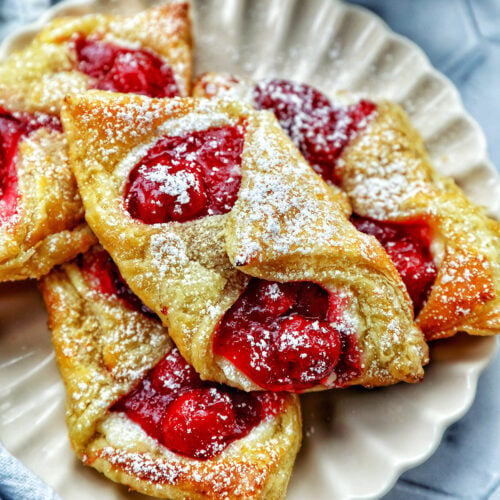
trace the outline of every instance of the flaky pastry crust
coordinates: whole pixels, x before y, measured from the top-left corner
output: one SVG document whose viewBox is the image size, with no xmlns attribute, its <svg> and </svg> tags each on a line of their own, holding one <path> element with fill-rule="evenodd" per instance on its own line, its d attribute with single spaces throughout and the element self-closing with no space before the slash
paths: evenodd
<svg viewBox="0 0 500 500">
<path fill-rule="evenodd" d="M 111 95 L 94 91 L 83 95 L 69 97 L 62 114 L 64 126 L 70 142 L 70 157 L 86 209 L 87 220 L 117 264 L 130 287 L 163 321 L 182 354 L 205 379 L 223 382 L 248 390 L 260 388 L 236 370 L 224 370 L 223 364 L 214 354 L 212 347 L 214 332 L 219 321 L 241 293 L 251 276 L 278 281 L 314 281 L 331 290 L 342 290 L 351 297 L 362 363 L 362 374 L 352 382 L 369 386 L 419 380 L 423 374 L 422 364 L 427 361 L 427 347 L 419 330 L 414 325 L 409 298 L 394 267 L 377 241 L 359 232 L 348 222 L 343 203 L 311 169 L 285 135 L 270 112 L 258 112 L 236 102 L 186 99 L 158 100 L 126 95 Z M 245 122 L 245 142 L 242 160 L 242 183 L 235 206 L 228 214 L 201 218 L 190 222 L 147 225 L 131 217 L 125 209 L 124 191 L 129 173 L 144 153 L 160 136 L 238 123 Z"/>
<path fill-rule="evenodd" d="M 84 221 L 84 212 L 75 181 L 68 164 L 67 149 L 63 133 L 45 128 L 41 128 L 20 140 L 16 161 L 18 188 L 17 213 L 0 225 L 0 281 L 6 281 L 40 277 L 50 271 L 53 266 L 71 259 L 95 243 L 95 238 Z"/>
<path fill-rule="evenodd" d="M 58 365 L 67 391 L 66 418 L 72 448 L 84 463 L 97 469 L 111 479 L 143 493 L 162 498 L 179 499 L 191 498 L 236 499 L 281 499 L 284 495 L 301 439 L 301 422 L 298 396 L 288 395 L 278 416 L 269 416 L 245 437 L 233 442 L 217 456 L 206 461 L 187 458 L 170 451 L 149 436 L 123 414 L 109 411 L 113 403 L 132 390 L 147 373 L 173 346 L 166 329 L 158 321 L 126 307 L 116 297 L 106 296 L 91 287 L 75 261 L 55 269 L 40 282 L 49 315 L 49 322 Z"/>
<path fill-rule="evenodd" d="M 34 113 L 38 112 L 58 116 L 65 94 L 83 91 L 92 85 L 91 78 L 77 70 L 71 42 L 74 33 L 89 35 L 98 34 L 117 43 L 150 49 L 167 60 L 171 66 L 181 93 L 186 96 L 190 90 L 191 70 L 191 43 L 189 9 L 187 2 L 169 4 L 128 17 L 97 15 L 56 19 L 40 32 L 26 49 L 12 55 L 0 65 L 0 106 L 11 113 L 22 112 Z M 63 133 L 43 127 L 20 140 L 16 164 L 19 186 L 17 214 L 0 226 L 0 281 L 37 278 L 47 273 L 53 266 L 71 259 L 95 243 L 95 239 L 84 223 L 84 212 L 74 179 L 68 165 L 67 147 Z"/>
<path fill-rule="evenodd" d="M 429 298 L 416 320 L 429 339 L 449 337 L 461 330 L 474 335 L 491 335 L 500 332 L 500 223 L 487 217 L 483 209 L 471 203 L 453 180 L 436 172 L 432 166 L 421 137 L 411 124 L 403 109 L 394 103 L 384 101 L 377 104 L 376 115 L 367 128 L 344 151 L 338 164 L 338 172 L 342 180 L 341 187 L 346 191 L 356 213 L 376 219 L 393 221 L 424 220 L 434 232 L 434 258 L 438 267 L 438 274 Z"/>
<path fill-rule="evenodd" d="M 416 321 L 429 340 L 451 336 L 460 331 L 475 335 L 492 335 L 500 332 L 500 223 L 487 217 L 483 209 L 471 203 L 453 180 L 438 173 L 433 168 L 422 139 L 401 107 L 388 101 L 377 102 L 377 111 L 367 126 L 344 150 L 335 167 L 335 172 L 340 180 L 340 187 L 346 194 L 354 212 L 359 215 L 382 221 L 424 221 L 433 231 L 433 243 L 431 250 L 438 268 L 438 275 L 425 306 L 419 313 Z M 194 96 L 217 98 L 228 96 L 253 103 L 252 91 L 255 84 L 250 80 L 217 73 L 206 73 L 196 80 L 193 90 Z M 349 101 L 349 95 L 342 92 L 342 100 Z"/>
<path fill-rule="evenodd" d="M 0 67 L 0 105 L 12 111 L 36 111 L 58 115 L 66 95 L 85 91 L 92 86 L 92 78 L 77 70 L 77 63 L 71 41 L 77 33 L 87 36 L 98 36 L 109 42 L 126 47 L 148 49 L 165 59 L 172 69 L 181 95 L 189 95 L 192 72 L 192 49 L 191 26 L 188 3 L 181 1 L 146 10 L 132 16 L 114 16 L 99 14 L 93 14 L 76 17 L 63 17 L 54 19 L 35 37 L 31 44 L 21 51 L 10 56 Z"/>
</svg>

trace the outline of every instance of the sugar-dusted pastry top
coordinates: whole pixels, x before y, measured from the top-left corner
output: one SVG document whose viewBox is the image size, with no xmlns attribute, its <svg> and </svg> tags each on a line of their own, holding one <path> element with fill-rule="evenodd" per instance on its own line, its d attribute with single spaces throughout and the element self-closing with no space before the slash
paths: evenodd
<svg viewBox="0 0 500 500">
<path fill-rule="evenodd" d="M 67 423 L 72 447 L 85 464 L 94 467 L 112 479 L 144 493 L 164 498 L 283 498 L 301 438 L 300 410 L 297 396 L 283 393 L 245 393 L 215 384 L 204 382 L 182 358 L 156 316 L 131 292 L 106 252 L 99 247 L 94 248 L 74 261 L 54 270 L 41 281 L 41 288 L 47 305 L 56 357 L 67 391 Z"/>
<path fill-rule="evenodd" d="M 257 112 L 236 102 L 186 99 L 160 100 L 95 92 L 69 98 L 61 116 L 70 142 L 70 156 L 86 211 L 87 221 L 114 259 L 132 290 L 161 318 L 180 351 L 204 379 L 223 382 L 245 389 L 306 390 L 360 383 L 369 386 L 421 379 L 428 352 L 421 332 L 414 326 L 410 300 L 392 263 L 376 240 L 357 231 L 347 220 L 344 198 L 332 190 L 312 171 L 269 112 Z M 244 293 L 246 298 L 266 311 L 257 329 L 252 327 L 246 305 L 236 313 L 247 329 L 235 328 L 229 320 Z M 263 367 L 264 354 L 285 374 L 281 380 L 255 380 L 251 374 Z M 232 355 L 226 347 L 236 344 L 250 328 L 257 336 L 246 344 L 247 360 Z M 298 374 L 285 369 L 298 355 L 299 348 L 307 349 L 314 361 L 304 360 Z M 311 293 L 329 297 L 320 311 L 309 309 Z M 261 285 L 262 294 L 252 292 L 251 276 Z M 151 210 L 141 210 L 143 206 L 159 207 L 150 218 Z M 312 290 L 310 294 L 297 291 L 304 285 Z M 286 292 L 280 284 L 291 284 Z"/>
<path fill-rule="evenodd" d="M 160 92 L 169 97 L 174 94 L 187 95 L 190 90 L 192 63 L 191 55 L 192 45 L 188 2 L 179 1 L 146 10 L 131 16 L 114 16 L 93 14 L 76 17 L 63 17 L 54 19 L 43 29 L 25 49 L 10 56 L 0 67 L 0 105 L 11 110 L 39 111 L 51 114 L 58 114 L 65 96 L 91 88 L 156 95 Z M 177 93 L 170 88 L 158 89 L 162 79 L 177 87 Z"/>
<path fill-rule="evenodd" d="M 470 202 L 452 180 L 439 175 L 432 167 L 421 138 L 411 125 L 403 110 L 395 104 L 383 101 L 376 103 L 340 93 L 334 101 L 310 86 L 283 80 L 264 80 L 256 82 L 227 75 L 209 73 L 200 77 L 194 86 L 194 95 L 213 97 L 238 97 L 258 108 L 271 110 L 314 168 L 328 182 L 341 188 L 348 196 L 353 212 L 351 219 L 358 229 L 374 236 L 382 243 L 402 277 L 413 301 L 418 323 L 429 339 L 449 336 L 461 330 L 478 335 L 496 334 L 500 328 L 500 225 L 485 215 L 483 210 Z"/>
<path fill-rule="evenodd" d="M 0 281 L 16 280 L 43 276 L 52 266 L 73 258 L 96 241 L 83 220 L 83 209 L 74 178 L 69 168 L 64 135 L 58 118 L 41 113 L 0 111 Z"/>
<path fill-rule="evenodd" d="M 0 281 L 39 277 L 48 272 L 52 266 L 71 259 L 88 248 L 95 240 L 83 219 L 83 208 L 67 159 L 67 147 L 58 118 L 63 98 L 69 93 L 94 88 L 159 96 L 185 95 L 189 90 L 191 71 L 191 43 L 189 10 L 188 3 L 176 2 L 129 17 L 95 15 L 55 19 L 23 50 L 10 56 L 0 64 L 0 138 L 2 154 L 0 160 Z"/>
<path fill-rule="evenodd" d="M 499 332 L 500 324 L 500 223 L 487 217 L 483 209 L 473 204 L 453 181 L 437 173 L 432 167 L 421 138 L 411 125 L 404 111 L 395 104 L 384 102 L 378 105 L 376 117 L 362 134 L 347 147 L 339 161 L 338 171 L 342 179 L 342 187 L 353 201 L 353 210 L 360 215 L 373 219 L 403 223 L 418 221 L 426 225 L 431 236 L 429 246 L 437 273 L 426 302 L 416 320 L 429 339 L 448 337 L 462 330 L 474 335 L 492 335 Z M 378 163 L 377 168 L 372 169 L 376 157 Z"/>
</svg>

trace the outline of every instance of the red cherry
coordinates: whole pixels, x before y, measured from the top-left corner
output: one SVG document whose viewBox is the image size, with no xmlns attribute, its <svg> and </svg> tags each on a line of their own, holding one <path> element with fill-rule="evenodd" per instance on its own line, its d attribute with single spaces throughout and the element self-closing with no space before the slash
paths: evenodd
<svg viewBox="0 0 500 500">
<path fill-rule="evenodd" d="M 115 265 L 112 261 L 108 253 L 104 250 L 88 252 L 81 256 L 80 266 L 86 278 L 90 283 L 92 287 L 98 290 L 103 294 L 108 295 L 117 295 L 113 280 L 112 273 L 110 272 Z"/>
<path fill-rule="evenodd" d="M 159 58 L 145 51 L 136 51 L 124 51 L 118 52 L 108 73 L 100 79 L 96 86 L 100 89 L 109 91 L 140 94 L 152 97 L 173 97 L 179 94 L 171 68 Z"/>
<path fill-rule="evenodd" d="M 150 435 L 161 442 L 162 437 L 161 428 L 161 423 L 167 406 L 170 402 L 171 398 L 157 393 L 153 387 L 149 378 L 145 378 L 139 386 L 130 393 L 118 401 L 113 407 L 113 411 L 125 412 L 130 419 L 138 424 Z"/>
<path fill-rule="evenodd" d="M 176 221 L 180 222 L 193 219 L 200 215 L 205 214 L 208 202 L 201 170 L 195 163 L 184 160 L 174 162 L 170 156 L 165 154 L 151 162 L 146 163 L 140 166 L 128 189 L 126 201 L 128 210 L 134 218 L 137 218 L 148 224 L 161 223 Z"/>
<path fill-rule="evenodd" d="M 349 300 L 348 296 L 342 294 L 337 292 L 329 293 L 328 304 L 327 322 L 331 323 L 341 323 L 344 315 L 344 312 L 347 308 L 349 304 Z"/>
<path fill-rule="evenodd" d="M 374 236 L 384 246 L 387 242 L 394 241 L 398 236 L 398 229 L 392 225 L 383 223 L 355 215 L 352 215 L 351 221 L 357 229 L 359 231 Z"/>
<path fill-rule="evenodd" d="M 0 148 L 2 163 L 2 167 L 12 161 L 17 149 L 18 142 L 24 132 L 24 127 L 22 123 L 11 116 L 5 115 L 0 117 L 0 133 L 1 141 Z M 5 177 L 1 176 L 0 181 L 3 183 Z"/>
<path fill-rule="evenodd" d="M 383 221 L 377 221 L 355 215 L 352 215 L 351 220 L 358 230 L 374 236 L 380 241 L 393 261 L 407 288 L 409 294 L 413 302 L 415 314 L 420 311 L 428 297 L 437 275 L 437 270 L 430 251 L 432 236 L 430 229 L 425 222 L 414 221 L 410 222 L 394 223 Z"/>
<path fill-rule="evenodd" d="M 208 215 L 224 214 L 230 211 L 236 200 L 241 181 L 241 159 L 244 141 L 244 128 L 241 124 L 230 127 L 221 127 L 198 131 L 181 136 L 165 136 L 159 139 L 130 173 L 125 195 L 126 208 L 133 217 L 147 223 L 157 223 L 173 221 L 183 222 Z"/>
<path fill-rule="evenodd" d="M 133 421 L 139 424 L 148 434 L 173 451 L 197 459 L 208 459 L 218 454 L 233 441 L 244 436 L 267 415 L 274 415 L 282 407 L 283 399 L 280 394 L 250 393 L 234 390 L 201 381 L 199 377 L 180 355 L 175 347 L 164 358 L 140 383 L 137 387 L 114 404 L 110 411 L 123 412 Z"/>
<path fill-rule="evenodd" d="M 151 373 L 151 380 L 154 388 L 163 394 L 168 394 L 176 392 L 186 387 L 195 387 L 201 384 L 201 380 L 195 371 L 181 356 L 177 348 L 173 348 L 157 365 Z"/>
<path fill-rule="evenodd" d="M 355 376 L 360 369 L 356 335 L 347 335 L 347 328 L 341 323 L 348 299 L 337 294 L 329 292 L 317 284 L 309 282 L 276 283 L 253 278 L 243 293 L 221 320 L 214 338 L 214 352 L 226 358 L 262 388 L 275 391 L 284 390 L 301 391 L 320 383 L 335 370 L 340 386 Z M 339 362 L 339 356 L 349 357 L 348 362 Z M 336 323 L 337 330 L 331 326 L 332 321 Z"/>
<path fill-rule="evenodd" d="M 436 276 L 436 269 L 433 263 L 426 254 L 426 249 L 414 241 L 402 240 L 387 243 L 385 247 L 388 254 L 394 263 L 406 286 L 409 294 L 412 299 L 416 312 L 421 309 L 431 288 Z"/>
<path fill-rule="evenodd" d="M 42 127 L 52 130 L 62 131 L 61 124 L 57 117 L 52 116 L 41 113 L 37 113 L 17 112 L 12 114 L 0 107 L 0 222 L 5 221 L 16 213 L 18 196 L 18 180 L 16 166 L 16 157 L 18 149 L 18 145 L 22 138 Z"/>
<path fill-rule="evenodd" d="M 324 180 L 335 181 L 335 163 L 340 154 L 357 132 L 366 126 L 367 118 L 376 110 L 376 104 L 364 100 L 350 106 L 337 106 L 331 103 L 327 96 L 310 86 L 285 80 L 274 79 L 260 81 L 254 89 L 254 100 L 257 108 L 271 110 L 277 117 L 281 125 L 314 169 L 323 176 Z"/>
<path fill-rule="evenodd" d="M 308 318 L 324 321 L 326 320 L 327 312 L 329 309 L 331 296 L 326 290 L 315 284 L 310 282 L 303 282 L 300 287 L 297 294 L 299 298 L 296 304 L 296 310 L 299 314 Z"/>
<path fill-rule="evenodd" d="M 136 49 L 129 49 L 115 45 L 97 38 L 87 38 L 83 35 L 79 35 L 74 39 L 74 44 L 79 70 L 95 79 L 94 87 L 99 89 L 117 92 L 130 92 L 155 97 L 173 97 L 179 94 L 173 71 L 167 63 L 154 54 L 146 50 Z"/>
<path fill-rule="evenodd" d="M 259 305 L 266 317 L 277 317 L 284 314 L 294 306 L 296 299 L 296 292 L 297 286 L 289 286 L 289 284 L 284 284 L 262 280 L 256 281 L 255 299 L 255 303 Z"/>
<path fill-rule="evenodd" d="M 17 172 L 15 166 L 15 159 L 18 147 L 18 143 L 25 131 L 23 124 L 9 115 L 0 116 L 0 216 L 0 220 L 6 219 L 15 213 L 17 202 L 17 187 L 18 183 Z"/>
<path fill-rule="evenodd" d="M 216 388 L 200 388 L 187 391 L 182 394 L 168 407 L 163 420 L 163 441 L 168 448 L 180 454 L 200 459 L 206 459 L 225 448 L 226 442 L 235 432 L 237 428 L 237 422 L 233 404 L 229 396 Z"/>
<path fill-rule="evenodd" d="M 404 280 L 415 278 L 418 279 L 425 264 L 425 261 L 420 250 L 414 242 L 403 239 L 398 241 L 391 241 L 386 244 L 385 249 L 393 261 Z"/>
<path fill-rule="evenodd" d="M 295 314 L 284 320 L 280 327 L 277 342 L 277 354 L 279 362 L 287 376 L 296 383 L 306 384 L 320 381 L 332 373 L 341 353 L 341 340 L 338 332 L 327 323 L 315 320 L 310 320 Z"/>
<path fill-rule="evenodd" d="M 99 39 L 89 39 L 82 35 L 78 35 L 74 41 L 74 46 L 78 62 L 78 69 L 84 73 L 94 78 L 98 79 L 102 78 L 112 67 L 116 52 L 116 47 Z"/>
</svg>

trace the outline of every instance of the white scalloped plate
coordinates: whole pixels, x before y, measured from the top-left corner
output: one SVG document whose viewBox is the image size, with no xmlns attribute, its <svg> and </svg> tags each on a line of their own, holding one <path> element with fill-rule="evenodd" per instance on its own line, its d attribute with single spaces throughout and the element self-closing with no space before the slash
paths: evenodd
<svg viewBox="0 0 500 500">
<path fill-rule="evenodd" d="M 197 0 L 193 2 L 196 28 L 196 53 L 197 71 L 222 70 L 259 77 L 276 76 L 306 81 L 329 93 L 346 87 L 375 98 L 385 97 L 402 103 L 423 135 L 437 168 L 455 178 L 475 201 L 483 203 L 496 216 L 500 216 L 500 180 L 487 157 L 485 139 L 477 124 L 467 115 L 453 85 L 434 69 L 420 49 L 407 40 L 394 34 L 374 15 L 362 9 L 330 0 Z M 437 447 L 447 426 L 462 416 L 472 403 L 479 375 L 493 355 L 496 344 L 494 338 L 470 338 L 461 336 L 432 346 L 432 362 L 427 370 L 425 382 L 419 385 L 402 385 L 370 391 L 355 389 L 311 394 L 303 397 L 304 444 L 297 461 L 288 495 L 289 500 L 312 498 L 317 500 L 378 497 L 387 491 L 403 471 L 424 461 Z M 34 284 L 30 282 L 0 286 L 0 437 L 8 449 L 57 490 L 63 498 L 94 500 L 145 498 L 110 482 L 96 472 L 81 465 L 70 451 L 64 423 L 64 392 L 54 361 L 42 302 Z M 47 20 L 57 15 L 107 11 L 118 13 L 133 12 L 156 3 L 148 0 L 76 0 L 59 4 L 34 24 L 8 38 L 0 48 L 0 58 L 26 44 Z"/>
</svg>

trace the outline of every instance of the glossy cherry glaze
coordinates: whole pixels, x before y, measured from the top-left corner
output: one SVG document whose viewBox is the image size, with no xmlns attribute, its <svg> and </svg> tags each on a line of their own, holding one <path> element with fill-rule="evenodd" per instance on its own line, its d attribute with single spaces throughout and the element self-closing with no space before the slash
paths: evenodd
<svg viewBox="0 0 500 500">
<path fill-rule="evenodd" d="M 376 237 L 384 247 L 394 263 L 406 286 L 414 306 L 415 316 L 419 313 L 428 298 L 437 275 L 437 269 L 434 263 L 430 248 L 432 237 L 430 229 L 424 222 L 414 222 L 394 223 L 377 221 L 355 215 L 350 218 L 358 230 Z"/>
<path fill-rule="evenodd" d="M 360 361 L 355 332 L 351 332 L 342 320 L 347 304 L 346 299 L 334 294 L 311 282 L 276 283 L 253 278 L 242 294 L 220 321 L 214 340 L 214 353 L 227 359 L 250 379 L 264 389 L 294 391 L 299 392 L 320 384 L 342 386 L 360 373 Z"/>
<path fill-rule="evenodd" d="M 216 384 L 202 381 L 194 370 L 181 356 L 175 347 L 163 359 L 130 394 L 124 397 L 112 407 L 112 411 L 123 412 L 132 420 L 137 423 L 152 437 L 174 452 L 193 458 L 204 460 L 218 455 L 232 442 L 245 436 L 259 423 L 268 416 L 277 415 L 285 403 L 283 394 L 264 392 L 247 393 Z"/>
<path fill-rule="evenodd" d="M 253 94 L 255 106 L 259 109 L 265 109 L 273 111 L 282 126 L 310 164 L 325 180 L 337 183 L 335 172 L 335 163 L 343 150 L 356 133 L 365 127 L 376 106 L 373 102 L 362 100 L 355 104 L 347 106 L 336 106 L 322 93 L 310 86 L 285 80 L 274 79 L 260 81 L 255 88 Z"/>
<path fill-rule="evenodd" d="M 90 284 L 92 288 L 97 290 L 102 294 L 108 296 L 118 296 L 128 308 L 138 311 L 150 317 L 157 318 L 156 314 L 143 303 L 130 289 L 121 275 L 120 271 L 106 251 L 102 249 L 95 249 L 78 256 L 78 262 L 85 278 Z"/>
<path fill-rule="evenodd" d="M 125 206 L 132 217 L 148 224 L 171 222 L 172 221 L 184 222 L 208 215 L 224 214 L 231 210 L 236 200 L 241 181 L 241 164 L 244 141 L 244 125 L 237 125 L 210 129 L 194 132 L 181 136 L 161 138 L 131 171 L 125 191 Z"/>
<path fill-rule="evenodd" d="M 138 386 L 113 405 L 110 411 L 126 413 L 127 417 L 141 426 L 146 433 L 174 452 L 193 458 L 204 460 L 214 457 L 221 452 L 232 442 L 247 435 L 256 425 L 268 416 L 276 416 L 284 406 L 284 394 L 274 393 L 247 393 L 217 384 L 202 381 L 196 372 L 181 356 L 177 348 L 173 348 L 147 375 Z M 80 256 L 79 264 L 85 278 L 92 288 L 105 295 L 113 295 L 119 297 L 127 306 L 150 316 L 154 315 L 127 286 L 109 255 L 103 250 L 94 250 Z"/>
<path fill-rule="evenodd" d="M 94 79 L 94 88 L 116 92 L 133 93 L 157 98 L 179 96 L 179 91 L 172 69 L 168 64 L 152 52 L 142 49 L 132 49 L 119 46 L 96 37 L 86 37 L 81 33 L 72 40 L 77 59 L 78 69 Z"/>
<path fill-rule="evenodd" d="M 12 113 L 0 108 L 0 219 L 0 223 L 5 222 L 17 213 L 18 189 L 18 180 L 16 168 L 16 160 L 19 143 L 23 137 L 27 137 L 31 133 L 38 129 L 43 127 L 53 130 L 62 131 L 60 121 L 55 117 L 39 113 L 33 114 L 17 112 Z"/>
</svg>

